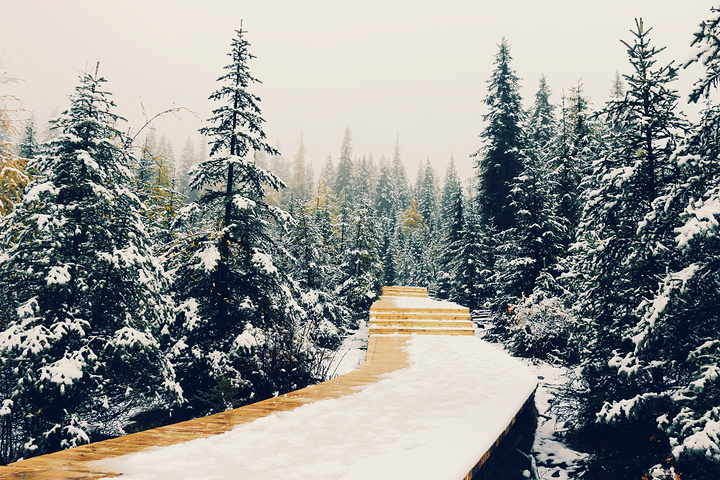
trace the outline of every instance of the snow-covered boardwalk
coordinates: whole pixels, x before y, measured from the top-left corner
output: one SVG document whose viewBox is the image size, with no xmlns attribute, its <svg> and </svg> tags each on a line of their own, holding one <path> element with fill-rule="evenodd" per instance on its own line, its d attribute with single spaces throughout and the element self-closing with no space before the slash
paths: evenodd
<svg viewBox="0 0 720 480">
<path fill-rule="evenodd" d="M 536 379 L 526 366 L 474 336 L 458 333 L 466 327 L 425 324 L 425 332 L 436 335 L 403 335 L 384 329 L 371 333 L 366 361 L 359 369 L 315 386 L 231 411 L 30 459 L 0 469 L 0 478 L 72 479 L 122 476 L 123 480 L 166 479 L 405 479 L 452 480 L 469 479 L 509 427 L 535 390 Z M 463 307 L 422 297 L 389 297 L 397 292 L 386 291 L 387 295 L 373 306 L 371 317 L 379 313 L 420 313 L 419 309 L 426 309 L 425 319 L 412 314 L 408 321 L 457 321 L 433 316 Z M 406 320 L 395 316 L 393 323 Z"/>
</svg>

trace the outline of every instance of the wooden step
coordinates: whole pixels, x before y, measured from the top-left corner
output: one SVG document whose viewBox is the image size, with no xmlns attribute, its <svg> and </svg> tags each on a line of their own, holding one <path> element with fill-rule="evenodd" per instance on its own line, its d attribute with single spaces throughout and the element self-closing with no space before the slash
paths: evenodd
<svg viewBox="0 0 720 480">
<path fill-rule="evenodd" d="M 369 333 L 371 336 L 384 335 L 411 335 L 415 334 L 426 335 L 453 335 L 457 336 L 464 335 L 474 335 L 474 330 L 466 328 L 425 328 L 403 327 L 396 326 L 392 327 L 371 327 Z"/>
<path fill-rule="evenodd" d="M 409 327 L 417 327 L 421 328 L 428 327 L 463 328 L 468 328 L 472 329 L 473 325 L 471 321 L 467 320 L 436 320 L 432 319 L 424 320 L 417 320 L 403 321 L 379 319 L 370 319 L 370 328 L 377 327 L 390 327 L 394 326 Z"/>
<path fill-rule="evenodd" d="M 370 316 L 371 322 L 373 319 L 382 320 L 413 320 L 417 319 L 424 320 L 424 319 L 431 320 L 462 320 L 471 321 L 472 317 L 468 314 L 458 313 L 433 313 L 417 312 L 391 313 L 381 312 Z"/>
<path fill-rule="evenodd" d="M 370 317 L 376 314 L 391 313 L 427 313 L 440 314 L 444 313 L 451 314 L 470 314 L 469 308 L 405 308 L 390 306 L 374 306 L 369 311 Z"/>
<path fill-rule="evenodd" d="M 382 296 L 391 297 L 403 296 L 406 297 L 427 297 L 428 295 L 427 288 L 423 287 L 400 287 L 395 286 L 391 287 L 383 287 L 382 292 Z"/>
</svg>

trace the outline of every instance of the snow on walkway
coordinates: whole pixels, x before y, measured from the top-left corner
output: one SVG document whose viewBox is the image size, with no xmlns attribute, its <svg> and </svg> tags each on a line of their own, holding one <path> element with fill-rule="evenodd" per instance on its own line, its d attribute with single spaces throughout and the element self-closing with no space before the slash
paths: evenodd
<svg viewBox="0 0 720 480">
<path fill-rule="evenodd" d="M 476 337 L 428 336 L 413 336 L 407 345 L 409 367 L 386 375 L 381 381 L 364 387 L 356 393 L 332 400 L 324 400 L 289 411 L 277 413 L 239 426 L 227 433 L 168 447 L 152 448 L 142 452 L 99 462 L 103 468 L 123 474 L 123 480 L 175 479 L 179 480 L 218 479 L 397 479 L 460 480 L 468 473 L 509 424 L 536 387 L 538 379 L 525 365 Z M 425 303 L 428 299 L 412 299 L 412 304 Z"/>
</svg>

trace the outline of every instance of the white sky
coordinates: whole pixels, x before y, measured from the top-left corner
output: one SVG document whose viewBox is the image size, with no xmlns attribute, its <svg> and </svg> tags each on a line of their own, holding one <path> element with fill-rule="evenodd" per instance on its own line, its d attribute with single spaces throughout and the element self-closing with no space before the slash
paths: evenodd
<svg viewBox="0 0 720 480">
<path fill-rule="evenodd" d="M 141 101 L 149 116 L 174 105 L 191 109 L 204 121 L 213 105 L 207 100 L 228 61 L 230 42 L 242 19 L 254 56 L 250 71 L 264 83 L 257 88 L 269 141 L 279 146 L 288 160 L 296 153 L 301 133 L 317 174 L 329 153 L 337 162 L 344 129 L 350 126 L 355 154 L 391 157 L 396 134 L 412 180 L 419 161 L 429 158 L 441 177 L 452 153 L 463 176 L 472 174 L 470 154 L 479 148 L 486 87 L 499 41 L 505 36 L 512 45 L 513 65 L 520 79 L 526 108 L 530 106 L 541 74 L 546 74 L 555 102 L 581 79 L 595 108 L 603 105 L 616 71 L 627 73 L 627 54 L 619 39 L 630 40 L 635 17 L 642 16 L 656 46 L 667 46 L 661 62 L 686 60 L 692 36 L 714 3 L 708 0 L 544 0 L 443 0 L 194 0 L 7 0 L 0 15 L 0 52 L 5 68 L 22 81 L 9 90 L 43 123 L 53 111 L 66 109 L 79 72 L 100 62 L 100 74 L 106 77 L 120 113 L 134 132 L 143 124 Z M 189 134 L 198 145 L 197 129 L 202 121 L 185 112 L 180 118 L 168 117 L 155 124 L 159 135 L 168 135 L 178 156 Z M 682 71 L 677 87 L 685 98 L 699 71 Z"/>
</svg>

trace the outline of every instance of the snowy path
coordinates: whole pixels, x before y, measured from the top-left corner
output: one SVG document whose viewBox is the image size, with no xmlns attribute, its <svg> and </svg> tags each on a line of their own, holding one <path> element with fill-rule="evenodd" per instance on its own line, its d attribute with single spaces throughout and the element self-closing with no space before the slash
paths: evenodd
<svg viewBox="0 0 720 480">
<path fill-rule="evenodd" d="M 536 379 L 524 365 L 474 337 L 416 336 L 408 344 L 409 367 L 389 374 L 381 381 L 365 387 L 358 393 L 302 406 L 296 410 L 275 414 L 238 427 L 226 434 L 111 460 L 104 465 L 112 471 L 122 472 L 125 480 L 166 479 L 223 479 L 230 478 L 265 479 L 383 479 L 398 478 L 438 480 L 459 480 L 465 477 L 505 429 L 535 388 Z"/>
<path fill-rule="evenodd" d="M 187 422 L 188 427 L 168 426 L 166 431 L 188 432 L 207 423 L 236 422 L 233 429 L 224 433 L 164 447 L 151 447 L 139 452 L 85 464 L 85 471 L 122 473 L 124 480 L 167 479 L 187 480 L 208 479 L 397 479 L 460 480 L 466 477 L 509 425 L 535 389 L 537 380 L 533 372 L 520 362 L 474 336 L 400 335 L 372 335 L 368 350 L 368 361 L 358 369 L 334 380 L 275 399 L 203 419 Z M 441 303 L 422 298 L 400 300 L 404 304 L 435 308 Z M 61 452 L 53 468 L 62 468 L 61 459 L 73 455 L 71 451 Z M 251 410 L 256 417 L 238 422 L 238 418 Z M 113 441 L 127 445 L 130 437 Z M 88 459 L 94 459 L 87 449 L 84 454 Z M 68 476 L 55 478 L 89 478 Z"/>
</svg>

